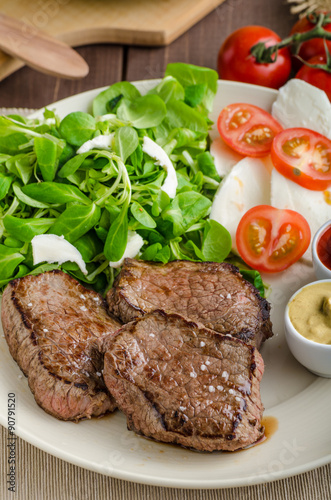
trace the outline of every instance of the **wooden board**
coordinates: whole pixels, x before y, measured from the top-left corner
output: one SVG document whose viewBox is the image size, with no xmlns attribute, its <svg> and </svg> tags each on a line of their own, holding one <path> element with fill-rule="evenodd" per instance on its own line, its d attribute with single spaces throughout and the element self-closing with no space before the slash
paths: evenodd
<svg viewBox="0 0 331 500">
<path fill-rule="evenodd" d="M 56 37 L 73 46 L 101 43 L 129 44 L 151 46 L 162 46 L 170 43 L 219 5 L 226 0 L 11 0 L 4 3 L 0 8 L 3 13 L 21 20 Z M 7 55 L 0 51 L 0 81 L 24 65 L 22 62 Z"/>
</svg>

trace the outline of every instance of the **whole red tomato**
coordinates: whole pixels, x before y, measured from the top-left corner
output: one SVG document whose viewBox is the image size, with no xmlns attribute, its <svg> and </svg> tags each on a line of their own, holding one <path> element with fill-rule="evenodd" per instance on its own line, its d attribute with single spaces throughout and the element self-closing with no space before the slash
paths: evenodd
<svg viewBox="0 0 331 500">
<path fill-rule="evenodd" d="M 303 43 L 300 47 L 298 54 L 300 57 L 306 61 L 317 55 L 325 54 L 324 42 L 322 38 L 314 38 Z M 315 24 L 309 21 L 309 16 L 298 20 L 292 28 L 290 34 L 299 33 L 303 33 L 308 31 L 315 27 Z M 326 31 L 331 32 L 331 23 L 324 25 L 323 27 Z M 302 63 L 297 59 L 294 62 L 294 67 L 299 68 Z M 331 50 L 331 41 L 326 41 L 327 46 L 330 52 Z"/>
<path fill-rule="evenodd" d="M 312 68 L 306 65 L 303 65 L 294 78 L 297 78 L 303 80 L 310 84 L 315 86 L 325 91 L 325 92 L 331 102 L 331 73 L 322 69 L 316 68 Z M 311 64 L 326 64 L 326 55 L 320 55 L 312 58 L 307 61 Z"/>
<path fill-rule="evenodd" d="M 278 53 L 276 62 L 263 64 L 257 63 L 255 57 L 250 54 L 250 50 L 252 46 L 259 42 L 264 42 L 268 47 L 279 42 L 280 38 L 276 33 L 269 29 L 261 26 L 246 26 L 235 31 L 226 39 L 220 49 L 218 56 L 218 72 L 221 79 L 232 80 L 260 85 L 277 89 L 283 85 L 288 79 L 291 71 L 291 57 L 288 49 L 282 49 Z"/>
</svg>

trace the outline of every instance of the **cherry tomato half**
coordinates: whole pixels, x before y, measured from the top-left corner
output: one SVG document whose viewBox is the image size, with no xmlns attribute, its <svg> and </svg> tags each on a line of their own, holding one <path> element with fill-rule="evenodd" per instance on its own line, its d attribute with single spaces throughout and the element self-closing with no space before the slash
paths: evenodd
<svg viewBox="0 0 331 500">
<path fill-rule="evenodd" d="M 324 41 L 322 38 L 314 38 L 301 44 L 298 55 L 303 59 L 307 61 L 313 57 L 318 55 L 325 54 L 325 50 Z M 316 25 L 309 21 L 309 16 L 304 16 L 295 23 L 291 30 L 290 34 L 299 33 L 304 33 L 310 30 Z M 303 64 L 296 58 L 293 59 L 294 67 L 297 69 Z M 331 23 L 322 26 L 326 31 L 331 32 Z M 331 51 L 331 41 L 325 40 L 327 46 L 329 51 Z"/>
<path fill-rule="evenodd" d="M 237 103 L 226 106 L 220 113 L 217 124 L 219 133 L 224 141 L 234 150 L 243 155 L 254 157 L 262 157 L 267 155 L 270 151 L 271 145 L 274 138 L 279 132 L 283 130 L 281 125 L 268 113 L 259 107 L 249 104 Z"/>
<path fill-rule="evenodd" d="M 309 224 L 303 216 L 296 212 L 291 210 L 282 210 L 266 205 L 259 205 L 246 212 L 239 223 L 236 234 L 236 242 L 239 254 L 246 263 L 253 268 L 262 272 L 275 273 L 286 269 L 300 258 L 306 251 L 310 243 L 311 235 Z"/>
<path fill-rule="evenodd" d="M 286 83 L 289 77 L 291 69 L 291 55 L 287 48 L 279 50 L 277 60 L 272 63 L 263 64 L 257 63 L 255 57 L 251 55 L 250 48 L 259 42 L 265 42 L 267 47 L 279 42 L 280 38 L 276 33 L 266 27 L 258 26 L 246 26 L 235 31 L 225 40 L 220 49 L 218 56 L 218 72 L 221 79 L 231 80 L 255 84 L 277 89 Z"/>
<path fill-rule="evenodd" d="M 331 73 L 322 69 L 309 67 L 309 66 L 304 64 L 298 72 L 295 77 L 296 78 L 306 81 L 306 82 L 319 88 L 324 91 L 327 95 L 331 102 Z M 307 61 L 311 64 L 326 64 L 326 55 L 319 55 L 321 56 L 315 56 Z"/>
<path fill-rule="evenodd" d="M 331 141 L 324 136 L 316 132 L 303 128 L 292 128 L 284 130 L 277 135 L 273 141 L 271 149 L 271 158 L 274 166 L 281 174 L 307 189 L 318 191 L 327 189 L 331 184 Z"/>
</svg>

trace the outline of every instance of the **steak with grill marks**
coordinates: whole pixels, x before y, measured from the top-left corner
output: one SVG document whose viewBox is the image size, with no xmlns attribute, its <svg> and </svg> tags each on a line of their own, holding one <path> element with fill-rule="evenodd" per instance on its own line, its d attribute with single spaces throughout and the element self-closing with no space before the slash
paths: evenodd
<svg viewBox="0 0 331 500">
<path fill-rule="evenodd" d="M 4 291 L 2 301 L 2 322 L 5 335 L 11 354 L 27 377 L 30 388 L 37 402 L 44 410 L 60 419 L 67 420 L 78 420 L 82 418 L 102 415 L 115 409 L 116 403 L 107 391 L 101 376 L 101 366 L 96 366 L 91 357 L 91 345 L 96 339 L 113 334 L 119 329 L 120 323 L 108 314 L 105 301 L 98 293 L 87 289 L 67 274 L 61 271 L 56 270 L 35 276 L 28 276 L 11 281 Z"/>
<path fill-rule="evenodd" d="M 270 319 L 270 304 L 261 297 L 257 289 L 250 283 L 243 278 L 236 267 L 226 263 L 175 261 L 164 265 L 131 259 L 126 259 L 112 290 L 108 292 L 107 299 L 110 310 L 125 323 L 156 309 L 177 313 L 191 320 L 201 323 L 205 326 L 220 333 L 229 333 L 258 348 L 264 340 L 272 336 L 272 325 Z"/>
<path fill-rule="evenodd" d="M 261 424 L 263 408 L 260 397 L 259 387 L 264 367 L 262 358 L 257 349 L 235 338 L 219 334 L 186 320 L 177 314 L 168 315 L 162 311 L 155 311 L 121 327 L 114 339 L 110 337 L 101 341 L 104 355 L 104 380 L 110 392 L 127 418 L 128 428 L 147 437 L 158 441 L 177 444 L 200 451 L 235 450 L 251 445 L 263 437 L 264 430 Z"/>
</svg>

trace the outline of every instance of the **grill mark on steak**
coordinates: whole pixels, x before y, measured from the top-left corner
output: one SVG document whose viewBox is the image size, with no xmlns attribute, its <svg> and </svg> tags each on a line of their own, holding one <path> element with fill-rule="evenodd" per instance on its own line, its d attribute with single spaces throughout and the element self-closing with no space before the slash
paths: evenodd
<svg viewBox="0 0 331 500">
<path fill-rule="evenodd" d="M 263 409 L 260 397 L 259 386 L 264 367 L 262 358 L 257 349 L 244 343 L 238 339 L 216 333 L 176 314 L 167 314 L 163 311 L 154 311 L 123 326 L 113 338 L 103 339 L 101 349 L 104 354 L 104 380 L 109 390 L 126 416 L 129 429 L 154 440 L 182 445 L 199 451 L 234 450 L 253 444 L 263 436 L 261 421 Z"/>
<path fill-rule="evenodd" d="M 270 319 L 270 304 L 260 296 L 258 290 L 241 276 L 237 268 L 227 263 L 176 261 L 164 264 L 125 259 L 122 269 L 116 280 L 113 288 L 107 293 L 107 300 L 110 310 L 125 323 L 156 309 L 161 309 L 169 313 L 178 313 L 188 319 L 199 323 L 220 333 L 229 333 L 258 348 L 264 340 L 272 336 L 272 325 Z"/>
<path fill-rule="evenodd" d="M 116 403 L 108 393 L 102 377 L 97 375 L 101 369 L 100 360 L 92 356 L 92 346 L 96 340 L 106 336 L 113 336 L 121 324 L 108 313 L 106 303 L 99 294 L 84 287 L 77 281 L 62 271 L 56 270 L 33 276 L 28 276 L 11 281 L 4 291 L 2 301 L 2 320 L 4 333 L 12 356 L 28 379 L 29 386 L 38 404 L 47 412 L 63 420 L 77 420 L 102 415 L 115 409 Z"/>
</svg>

